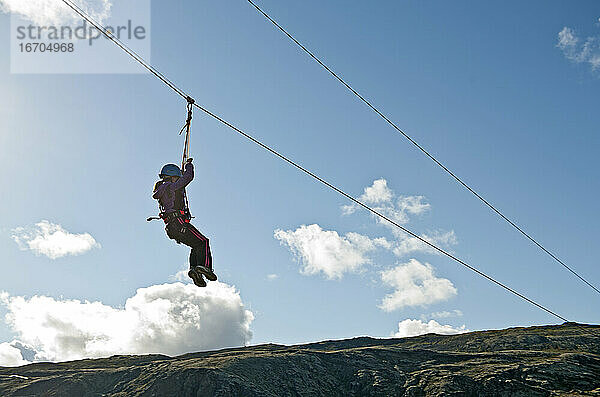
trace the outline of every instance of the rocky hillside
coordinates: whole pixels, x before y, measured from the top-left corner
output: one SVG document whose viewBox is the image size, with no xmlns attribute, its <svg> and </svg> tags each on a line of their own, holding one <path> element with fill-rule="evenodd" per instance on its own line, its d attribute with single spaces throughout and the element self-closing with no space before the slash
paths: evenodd
<svg viewBox="0 0 600 397">
<path fill-rule="evenodd" d="M 110 358 L 59 363 L 38 363 L 16 368 L 0 368 L 0 396 L 326 396 L 555 396 L 600 395 L 600 326 L 566 323 L 560 326 L 548 326 L 477 332 L 451 336 L 427 335 L 412 338 L 394 339 L 359 338 L 292 346 L 266 345 L 189 354 L 173 358 L 159 355 L 139 356 L 115 356 Z"/>
</svg>

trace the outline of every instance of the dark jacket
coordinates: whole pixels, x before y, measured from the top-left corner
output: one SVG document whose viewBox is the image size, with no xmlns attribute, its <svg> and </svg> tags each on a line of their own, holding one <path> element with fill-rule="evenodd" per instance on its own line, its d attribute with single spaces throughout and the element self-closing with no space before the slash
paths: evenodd
<svg viewBox="0 0 600 397">
<path fill-rule="evenodd" d="M 185 166 L 185 170 L 182 176 L 176 182 L 160 181 L 155 185 L 155 189 L 152 197 L 158 201 L 161 208 L 161 212 L 166 213 L 184 209 L 184 199 L 185 187 L 194 179 L 194 168 L 192 163 L 187 163 Z"/>
</svg>

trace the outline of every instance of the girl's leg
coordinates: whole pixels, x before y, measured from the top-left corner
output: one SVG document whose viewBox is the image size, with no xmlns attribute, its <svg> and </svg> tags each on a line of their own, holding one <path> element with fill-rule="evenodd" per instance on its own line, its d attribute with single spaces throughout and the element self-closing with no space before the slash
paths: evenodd
<svg viewBox="0 0 600 397">
<path fill-rule="evenodd" d="M 175 240 L 179 243 L 185 244 L 191 248 L 189 259 L 190 268 L 199 265 L 204 265 L 205 252 L 205 239 L 200 237 L 201 234 L 194 233 L 194 231 L 189 223 L 187 223 L 180 219 L 175 219 L 166 226 L 167 233 L 170 238 Z"/>
<path fill-rule="evenodd" d="M 195 248 L 192 248 L 190 252 L 189 260 L 190 268 L 191 268 L 198 265 L 199 264 L 198 261 L 197 256 L 198 258 L 197 251 Z"/>
<path fill-rule="evenodd" d="M 203 278 L 202 274 L 200 274 L 193 269 L 197 264 L 198 250 L 196 247 L 203 243 L 187 228 L 187 223 L 185 223 L 177 219 L 168 224 L 166 228 L 168 236 L 172 239 L 176 240 L 178 243 L 182 243 L 192 248 L 190 254 L 190 270 L 188 274 L 196 286 L 201 287 L 206 287 L 206 282 Z"/>
<path fill-rule="evenodd" d="M 209 243 L 209 239 L 206 237 L 191 224 L 187 222 L 186 226 L 191 235 L 195 236 L 196 243 L 190 255 L 190 261 L 192 261 L 194 255 L 196 265 L 204 266 L 209 269 L 213 270 L 212 261 L 212 255 L 210 249 Z"/>
<path fill-rule="evenodd" d="M 212 279 L 217 277 L 213 274 L 212 256 L 209 244 L 209 239 L 206 237 L 191 224 L 180 219 L 176 219 L 168 225 L 167 231 L 170 237 L 192 248 L 189 259 L 190 261 L 190 268 L 197 266 L 203 266 L 209 269 L 211 273 L 206 276 Z"/>
</svg>

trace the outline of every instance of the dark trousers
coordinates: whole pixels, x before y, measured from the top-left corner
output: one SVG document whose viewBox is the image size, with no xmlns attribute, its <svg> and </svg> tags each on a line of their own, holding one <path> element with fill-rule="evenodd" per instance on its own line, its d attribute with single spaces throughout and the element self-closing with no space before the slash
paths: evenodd
<svg viewBox="0 0 600 397">
<path fill-rule="evenodd" d="M 189 260 L 190 264 L 190 268 L 194 266 L 204 266 L 212 270 L 212 257 L 209 244 L 209 239 L 206 237 L 191 224 L 180 218 L 175 218 L 166 225 L 166 230 L 168 237 L 186 245 L 192 248 L 190 254 Z"/>
</svg>

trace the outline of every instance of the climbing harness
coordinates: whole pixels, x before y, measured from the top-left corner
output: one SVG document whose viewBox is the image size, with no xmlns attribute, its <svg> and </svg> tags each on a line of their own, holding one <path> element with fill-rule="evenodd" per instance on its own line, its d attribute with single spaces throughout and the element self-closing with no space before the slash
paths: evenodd
<svg viewBox="0 0 600 397">
<path fill-rule="evenodd" d="M 177 210 L 172 212 L 166 213 L 161 213 L 159 218 L 163 220 L 165 224 L 167 224 L 172 221 L 179 218 L 185 223 L 189 223 L 190 222 L 190 218 L 185 210 Z"/>
</svg>

